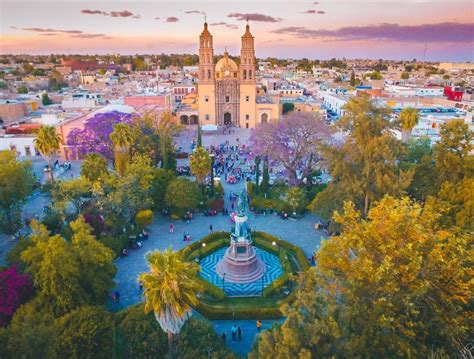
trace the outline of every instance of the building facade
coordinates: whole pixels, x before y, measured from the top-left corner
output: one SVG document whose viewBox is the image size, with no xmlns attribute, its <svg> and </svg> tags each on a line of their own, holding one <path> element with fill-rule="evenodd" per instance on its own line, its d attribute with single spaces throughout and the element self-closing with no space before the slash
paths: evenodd
<svg viewBox="0 0 474 359">
<path fill-rule="evenodd" d="M 211 124 L 222 126 L 231 126 L 253 128 L 260 123 L 265 122 L 276 121 L 279 113 L 278 104 L 266 101 L 259 101 L 257 97 L 255 71 L 255 58 L 254 37 L 250 32 L 250 28 L 247 23 L 245 34 L 241 37 L 240 65 L 231 59 L 226 51 L 223 57 L 214 65 L 213 37 L 208 29 L 208 24 L 204 23 L 204 29 L 199 37 L 198 102 L 198 116 L 200 125 Z"/>
</svg>

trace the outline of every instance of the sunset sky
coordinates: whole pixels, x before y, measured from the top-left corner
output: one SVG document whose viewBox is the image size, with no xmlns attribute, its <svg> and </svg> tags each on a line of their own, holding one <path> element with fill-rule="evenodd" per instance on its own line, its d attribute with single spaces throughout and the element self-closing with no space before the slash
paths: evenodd
<svg viewBox="0 0 474 359">
<path fill-rule="evenodd" d="M 221 53 L 226 45 L 230 53 L 237 55 L 247 16 L 256 42 L 256 56 L 261 57 L 269 56 L 298 58 L 303 57 L 324 59 L 333 57 L 403 59 L 422 59 L 425 45 L 427 44 L 426 60 L 465 61 L 474 61 L 474 6 L 472 1 L 427 1 L 411 0 L 389 1 L 346 1 L 330 0 L 317 2 L 311 1 L 172 1 L 137 2 L 123 1 L 66 1 L 46 2 L 42 0 L 22 2 L 14 0 L 0 0 L 1 26 L 0 52 L 41 54 L 58 53 L 72 54 L 115 53 L 129 54 L 142 53 L 198 53 L 197 38 L 202 29 L 205 13 L 214 39 L 215 53 Z"/>
</svg>

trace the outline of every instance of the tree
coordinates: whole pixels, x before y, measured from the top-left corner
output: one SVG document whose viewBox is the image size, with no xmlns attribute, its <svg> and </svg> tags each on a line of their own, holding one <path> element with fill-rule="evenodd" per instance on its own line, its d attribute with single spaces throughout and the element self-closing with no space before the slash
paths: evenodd
<svg viewBox="0 0 474 359">
<path fill-rule="evenodd" d="M 354 71 L 351 72 L 350 82 L 350 86 L 355 87 L 356 85 L 356 80 Z"/>
<path fill-rule="evenodd" d="M 258 155 L 257 155 L 254 160 L 255 164 L 255 184 L 254 191 L 257 195 L 259 192 L 260 174 L 260 169 L 261 157 Z"/>
<path fill-rule="evenodd" d="M 368 216 L 365 220 L 352 203 L 346 203 L 343 212 L 334 216 L 342 228 L 342 235 L 325 240 L 317 255 L 315 268 L 307 272 L 301 280 L 301 290 L 297 295 L 296 301 L 284 310 L 287 318 L 281 328 L 263 336 L 258 346 L 259 352 L 282 353 L 271 357 L 362 357 L 367 358 L 426 357 L 437 350 L 455 354 L 459 342 L 467 343 L 472 325 L 471 309 L 472 275 L 471 257 L 472 237 L 441 228 L 438 223 L 439 212 L 430 205 L 423 206 L 405 197 L 400 200 L 387 196 L 370 209 Z"/>
<path fill-rule="evenodd" d="M 166 206 L 165 199 L 166 191 L 168 186 L 176 177 L 175 173 L 171 171 L 160 168 L 154 169 L 154 174 L 152 184 L 153 191 L 152 192 L 153 207 L 158 210 L 163 210 Z"/>
<path fill-rule="evenodd" d="M 81 166 L 81 176 L 91 182 L 98 181 L 102 177 L 108 175 L 108 167 L 107 160 L 101 155 L 97 153 L 89 153 L 85 158 Z"/>
<path fill-rule="evenodd" d="M 438 189 L 446 181 L 450 182 L 454 184 L 459 182 L 466 177 L 472 177 L 474 174 L 474 158 L 471 156 L 473 135 L 468 126 L 461 120 L 453 120 L 442 126 L 440 130 L 440 139 L 434 147 L 434 153 L 435 165 L 438 177 Z"/>
<path fill-rule="evenodd" d="M 198 206 L 200 197 L 199 196 L 199 189 L 196 183 L 185 178 L 177 178 L 171 182 L 166 190 L 165 203 L 172 209 L 172 213 L 174 213 L 180 216 L 184 215 L 186 211 L 190 211 L 194 209 Z"/>
<path fill-rule="evenodd" d="M 409 73 L 407 72 L 402 72 L 401 75 L 401 79 L 405 80 L 409 79 Z"/>
<path fill-rule="evenodd" d="M 198 126 L 197 135 L 197 148 L 202 147 L 202 130 L 200 125 Z"/>
<path fill-rule="evenodd" d="M 20 307 L 16 312 L 6 330 L 7 338 L 6 343 L 0 347 L 0 356 L 7 358 L 47 358 L 51 357 L 50 346 L 52 327 L 55 318 L 49 304 L 40 300 L 36 297 Z"/>
<path fill-rule="evenodd" d="M 269 174 L 269 167 L 268 158 L 266 155 L 263 160 L 262 180 L 260 187 L 262 193 L 266 194 L 264 195 L 268 194 L 269 186 L 269 179 L 270 181 Z"/>
<path fill-rule="evenodd" d="M 198 147 L 190 157 L 189 165 L 191 173 L 195 176 L 198 182 L 201 186 L 203 191 L 204 191 L 205 180 L 207 175 L 211 173 L 211 164 L 212 160 L 208 152 L 202 147 Z"/>
<path fill-rule="evenodd" d="M 74 215 L 75 217 L 81 213 L 84 206 L 90 198 L 92 189 L 91 187 L 91 183 L 84 178 L 83 177 L 74 179 L 57 181 L 56 185 L 53 187 L 51 195 L 55 208 L 64 215 L 72 205 L 74 209 Z"/>
<path fill-rule="evenodd" d="M 74 310 L 57 319 L 53 322 L 50 350 L 54 357 L 61 358 L 110 358 L 113 346 L 113 321 L 110 313 L 106 310 L 99 307 L 85 306 Z"/>
<path fill-rule="evenodd" d="M 299 277 L 298 281 L 301 288 L 296 294 L 295 300 L 291 305 L 283 307 L 283 314 L 286 319 L 282 324 L 275 325 L 269 330 L 262 331 L 249 354 L 249 359 L 270 358 L 282 359 L 289 358 L 323 358 L 342 357 L 343 351 L 338 349 L 341 333 L 337 320 L 334 316 L 336 308 L 335 301 L 330 295 L 319 290 L 321 285 L 314 273 Z"/>
<path fill-rule="evenodd" d="M 288 113 L 294 111 L 295 106 L 294 103 L 290 102 L 284 102 L 282 105 L 282 113 L 283 115 Z"/>
<path fill-rule="evenodd" d="M 33 295 L 33 286 L 29 276 L 30 275 L 18 273 L 17 268 L 14 266 L 0 272 L 0 327 L 6 326 L 10 319 L 18 308 L 28 300 Z"/>
<path fill-rule="evenodd" d="M 378 71 L 373 71 L 373 72 L 369 74 L 370 79 L 375 80 L 381 80 L 382 78 L 382 76 L 380 72 Z"/>
<path fill-rule="evenodd" d="M 25 86 L 20 86 L 19 88 L 18 86 L 17 93 L 20 94 L 27 94 L 28 92 L 28 88 Z"/>
<path fill-rule="evenodd" d="M 286 192 L 285 197 L 285 202 L 292 210 L 295 213 L 302 211 L 306 206 L 306 196 L 304 191 L 302 188 L 295 186 L 289 188 Z"/>
<path fill-rule="evenodd" d="M 130 158 L 130 147 L 133 141 L 133 134 L 130 126 L 124 123 L 120 123 L 115 125 L 113 131 L 110 135 L 110 139 L 114 145 L 115 167 L 116 171 L 120 176 L 124 176 L 127 170 L 129 164 Z"/>
<path fill-rule="evenodd" d="M 102 303 L 106 300 L 109 289 L 113 287 L 113 277 L 116 271 L 113 262 L 113 252 L 94 239 L 91 233 L 91 227 L 85 223 L 84 218 L 80 217 L 70 224 L 73 233 L 71 242 L 66 241 L 58 235 L 49 236 L 44 226 L 35 221 L 32 222 L 32 232 L 31 239 L 34 245 L 24 250 L 21 255 L 21 259 L 27 264 L 27 271 L 32 275 L 35 286 L 38 290 L 38 296 L 44 301 L 50 302 L 53 306 L 56 313 L 64 313 L 81 305 Z"/>
<path fill-rule="evenodd" d="M 153 206 L 153 194 L 154 192 L 153 183 L 155 179 L 155 168 L 151 166 L 151 160 L 145 156 L 136 156 L 132 161 L 126 174 L 122 177 L 114 176 L 108 179 L 106 183 L 105 194 L 102 196 L 100 205 L 114 222 L 119 221 L 121 225 L 132 221 L 138 211 L 148 209 Z"/>
<path fill-rule="evenodd" d="M 326 121 L 314 113 L 300 112 L 293 112 L 282 119 L 277 123 L 273 123 L 258 127 L 252 131 L 250 140 L 256 155 L 265 156 L 283 166 L 286 170 L 289 176 L 289 185 L 297 185 L 309 173 L 313 172 L 321 160 L 320 153 L 321 145 L 330 141 L 332 132 Z M 300 177 L 297 174 L 300 169 L 302 173 Z"/>
<path fill-rule="evenodd" d="M 348 134 L 342 143 L 323 147 L 323 155 L 327 160 L 327 164 L 333 180 L 326 189 L 318 194 L 309 207 L 318 214 L 318 207 L 328 207 L 332 203 L 322 203 L 324 199 L 332 198 L 327 192 L 338 193 L 343 196 L 336 204 L 342 200 L 351 200 L 366 216 L 372 202 L 382 198 L 386 194 L 397 196 L 403 195 L 412 180 L 413 171 L 402 171 L 398 165 L 403 153 L 403 146 L 394 136 L 392 131 L 393 125 L 389 119 L 390 109 L 375 105 L 367 95 L 350 99 L 345 108 L 346 114 L 338 121 L 337 125 L 341 131 Z M 333 206 L 333 210 L 339 209 Z"/>
<path fill-rule="evenodd" d="M 69 134 L 67 140 L 68 145 L 73 146 L 80 155 L 85 155 L 91 153 L 97 153 L 101 155 L 105 158 L 110 161 L 114 159 L 114 145 L 110 137 L 115 125 L 120 123 L 131 124 L 132 122 L 132 115 L 115 111 L 96 114 L 92 117 L 86 120 L 83 129 L 73 129 Z"/>
<path fill-rule="evenodd" d="M 51 182 L 54 183 L 53 165 L 53 160 L 60 148 L 61 143 L 61 139 L 54 126 L 42 126 L 38 131 L 36 139 L 34 141 L 35 148 L 39 151 L 42 157 L 48 162 L 50 178 Z"/>
<path fill-rule="evenodd" d="M 144 309 L 144 304 L 132 306 L 118 313 L 117 326 L 119 337 L 124 339 L 124 349 L 125 357 L 136 358 L 165 358 L 167 341 L 166 336 L 152 314 L 145 314 Z"/>
<path fill-rule="evenodd" d="M 410 137 L 413 129 L 418 123 L 419 117 L 418 109 L 414 108 L 404 108 L 400 113 L 399 117 L 399 121 L 402 133 L 402 142 L 406 143 Z"/>
<path fill-rule="evenodd" d="M 50 99 L 48 94 L 47 93 L 43 93 L 41 97 L 42 102 L 43 106 L 51 105 L 52 104 L 52 100 Z"/>
<path fill-rule="evenodd" d="M 6 89 L 8 88 L 8 84 L 4 81 L 0 81 L 0 89 Z"/>
<path fill-rule="evenodd" d="M 147 226 L 152 224 L 153 220 L 153 212 L 150 210 L 145 210 L 138 212 L 135 217 L 135 222 L 138 228 L 142 230 L 143 229 Z"/>
<path fill-rule="evenodd" d="M 173 336 L 179 332 L 186 320 L 191 314 L 191 306 L 198 304 L 199 301 L 195 295 L 202 290 L 200 283 L 196 279 L 197 273 L 199 268 L 197 264 L 193 262 L 185 262 L 178 252 L 174 252 L 170 248 L 162 252 L 157 251 L 151 253 L 147 256 L 147 260 L 150 266 L 150 272 L 141 274 L 139 278 L 143 282 L 145 302 L 145 313 L 153 312 L 160 326 L 168 335 L 169 353 L 172 358 L 174 352 L 173 343 Z"/>
<path fill-rule="evenodd" d="M 435 347 L 441 347 L 452 353 L 455 340 L 465 340 L 470 326 L 467 314 L 470 292 L 468 282 L 472 276 L 467 248 L 472 244 L 472 238 L 441 229 L 437 223 L 439 212 L 429 205 L 423 207 L 407 198 L 399 199 L 385 196 L 370 212 L 365 221 L 351 204 L 346 204 L 342 215 L 336 215 L 336 219 L 342 226 L 342 235 L 326 242 L 317 257 L 317 272 L 322 278 L 324 287 L 341 298 L 345 308 L 341 309 L 347 317 L 347 349 L 362 356 L 425 356 Z"/>
<path fill-rule="evenodd" d="M 210 322 L 203 319 L 192 317 L 186 321 L 181 330 L 176 342 L 176 357 L 179 358 L 224 358 L 228 359 L 237 358 L 231 351 L 227 349 L 225 345 L 216 333 Z"/>
<path fill-rule="evenodd" d="M 33 187 L 34 178 L 30 161 L 18 161 L 14 152 L 10 151 L 0 151 L 0 232 L 13 235 L 22 227 L 21 214 L 21 208 L 26 199 L 31 192 Z"/>
</svg>

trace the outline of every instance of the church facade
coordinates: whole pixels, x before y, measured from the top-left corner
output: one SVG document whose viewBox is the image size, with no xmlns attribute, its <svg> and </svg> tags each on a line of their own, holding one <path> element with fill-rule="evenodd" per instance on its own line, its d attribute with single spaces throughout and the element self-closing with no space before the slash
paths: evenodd
<svg viewBox="0 0 474 359">
<path fill-rule="evenodd" d="M 250 32 L 250 28 L 247 23 L 245 34 L 241 38 L 240 65 L 231 59 L 226 51 L 223 57 L 214 65 L 213 37 L 208 29 L 208 24 L 204 23 L 204 28 L 199 38 L 199 70 L 198 97 L 199 121 L 200 125 L 211 124 L 222 126 L 232 126 L 248 128 L 253 128 L 259 124 L 278 120 L 279 106 L 266 97 L 257 97 L 255 73 L 255 60 L 254 37 Z"/>
</svg>

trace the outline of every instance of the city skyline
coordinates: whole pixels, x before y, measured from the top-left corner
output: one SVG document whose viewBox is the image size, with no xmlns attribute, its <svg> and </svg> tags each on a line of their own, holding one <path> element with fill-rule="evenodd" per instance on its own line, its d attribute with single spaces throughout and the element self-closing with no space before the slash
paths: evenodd
<svg viewBox="0 0 474 359">
<path fill-rule="evenodd" d="M 68 1 L 51 3 L 36 1 L 22 2 L 2 1 L 1 42 L 0 49 L 1 54 L 36 54 L 43 55 L 52 53 L 75 54 L 95 54 L 118 53 L 125 54 L 148 53 L 197 53 L 197 36 L 201 32 L 205 16 L 214 39 L 216 53 L 222 53 L 226 46 L 232 55 L 238 54 L 240 36 L 244 33 L 245 23 L 248 18 L 256 43 L 257 57 L 302 58 L 379 58 L 396 60 L 423 59 L 426 45 L 426 61 L 472 61 L 474 37 L 473 6 L 470 2 L 460 2 L 448 3 L 440 1 L 421 2 L 405 0 L 396 2 L 382 1 L 376 2 L 348 1 L 316 2 L 312 1 L 289 3 L 275 1 L 245 2 L 173 2 L 141 3 L 103 1 L 97 2 Z"/>
</svg>

